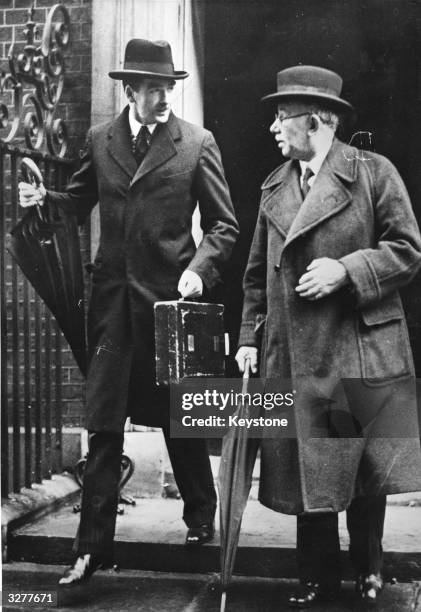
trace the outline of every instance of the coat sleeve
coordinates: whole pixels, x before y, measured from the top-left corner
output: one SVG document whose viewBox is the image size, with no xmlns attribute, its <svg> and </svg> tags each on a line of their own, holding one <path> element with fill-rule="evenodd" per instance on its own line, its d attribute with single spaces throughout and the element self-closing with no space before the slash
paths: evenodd
<svg viewBox="0 0 421 612">
<path fill-rule="evenodd" d="M 266 287 L 267 265 L 267 231 L 266 220 L 261 209 L 260 209 L 243 282 L 244 298 L 242 318 L 238 346 L 260 346 L 261 328 L 266 318 L 267 306 Z"/>
<path fill-rule="evenodd" d="M 373 194 L 374 221 L 377 241 L 375 248 L 361 249 L 347 255 L 339 260 L 346 268 L 357 308 L 372 304 L 409 283 L 421 267 L 421 237 L 406 189 L 395 167 L 385 158 L 378 156 L 375 161 L 374 167 L 370 169 Z"/>
<path fill-rule="evenodd" d="M 199 275 L 209 290 L 219 281 L 223 265 L 228 259 L 232 251 L 239 230 L 230 196 L 229 189 L 224 174 L 220 153 L 216 143 L 211 133 L 206 132 L 195 174 L 194 187 L 200 210 L 203 238 L 188 268 Z"/>
<path fill-rule="evenodd" d="M 90 129 L 87 136 L 84 147 L 80 153 L 80 163 L 79 168 L 71 177 L 65 192 L 55 192 L 48 189 L 46 203 L 50 207 L 58 206 L 66 212 L 76 216 L 78 224 L 82 225 L 98 201 L 98 191 L 97 180 L 92 157 L 92 133 Z"/>
</svg>

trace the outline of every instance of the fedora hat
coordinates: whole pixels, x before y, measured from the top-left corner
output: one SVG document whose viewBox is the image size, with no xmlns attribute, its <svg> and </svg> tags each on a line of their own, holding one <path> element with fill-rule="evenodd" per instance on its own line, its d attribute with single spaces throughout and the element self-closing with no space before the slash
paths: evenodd
<svg viewBox="0 0 421 612">
<path fill-rule="evenodd" d="M 164 41 L 150 41 L 142 39 L 131 39 L 127 44 L 125 51 L 124 65 L 123 69 L 109 72 L 109 76 L 114 79 L 124 79 L 131 76 L 138 76 L 166 78 L 177 80 L 178 79 L 184 79 L 188 76 L 187 72 L 174 70 L 171 48 L 168 42 Z"/>
<path fill-rule="evenodd" d="M 294 98 L 298 98 L 304 100 L 312 98 L 324 101 L 338 110 L 347 111 L 353 111 L 352 105 L 343 99 L 339 97 L 342 89 L 342 79 L 339 75 L 332 71 L 321 67 L 299 65 L 282 70 L 277 73 L 277 92 L 262 97 L 262 101 L 279 101 L 283 99 Z"/>
</svg>

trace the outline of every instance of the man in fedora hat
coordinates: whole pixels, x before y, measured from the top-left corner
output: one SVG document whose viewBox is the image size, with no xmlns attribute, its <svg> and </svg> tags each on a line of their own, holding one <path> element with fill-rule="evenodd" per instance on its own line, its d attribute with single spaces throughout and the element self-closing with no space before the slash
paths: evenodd
<svg viewBox="0 0 421 612">
<path fill-rule="evenodd" d="M 380 154 L 359 151 L 334 137 L 340 116 L 353 110 L 350 104 L 341 98 L 342 79 L 332 71 L 312 66 L 296 66 L 278 72 L 277 91 L 262 99 L 275 105 L 276 111 L 270 130 L 282 154 L 290 160 L 274 170 L 264 182 L 258 218 L 244 281 L 244 306 L 237 361 L 242 371 L 248 358 L 253 371 L 268 379 L 291 379 L 295 393 L 294 407 L 288 415 L 293 433 L 287 438 L 267 430 L 261 441 L 260 502 L 277 511 L 297 515 L 297 559 L 301 588 L 289 598 L 291 606 L 308 606 L 336 593 L 340 585 L 338 512 L 347 509 L 347 524 L 350 536 L 350 555 L 356 574 L 356 585 L 360 598 L 372 605 L 382 586 L 382 538 L 387 494 L 420 489 L 421 459 L 413 376 L 414 372 L 406 325 L 398 290 L 409 282 L 421 267 L 421 239 L 406 190 L 396 168 Z"/>
<path fill-rule="evenodd" d="M 205 440 L 195 439 L 171 439 L 169 433 L 169 391 L 156 387 L 153 306 L 156 301 L 200 297 L 218 284 L 223 266 L 229 257 L 237 236 L 238 229 L 217 145 L 210 131 L 175 117 L 170 108 L 176 82 L 187 77 L 187 72 L 175 70 L 168 42 L 133 39 L 127 44 L 123 69 L 109 72 L 111 78 L 121 80 L 129 103 L 116 120 L 91 128 L 81 158 L 80 168 L 71 179 L 64 194 L 20 183 L 20 202 L 26 207 L 40 202 L 52 208 L 60 207 L 76 215 L 81 224 L 99 201 L 101 232 L 99 249 L 92 267 L 92 292 L 88 317 L 89 365 L 86 388 L 87 406 L 86 426 L 90 433 L 90 445 L 84 477 L 80 523 L 75 545 L 76 561 L 59 582 L 64 586 L 73 586 L 87 580 L 98 567 L 111 562 L 116 515 L 124 425 L 128 415 L 134 423 L 162 427 L 177 484 L 184 502 L 184 520 L 188 527 L 186 543 L 194 546 L 213 539 L 216 497 Z M 196 249 L 191 233 L 192 217 L 197 202 L 200 208 L 203 239 Z"/>
</svg>

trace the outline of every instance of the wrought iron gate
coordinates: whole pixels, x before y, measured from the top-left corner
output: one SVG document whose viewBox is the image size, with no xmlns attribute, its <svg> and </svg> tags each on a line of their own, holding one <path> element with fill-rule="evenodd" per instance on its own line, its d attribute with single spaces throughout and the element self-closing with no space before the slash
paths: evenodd
<svg viewBox="0 0 421 612">
<path fill-rule="evenodd" d="M 41 482 L 43 478 L 50 478 L 53 471 L 60 472 L 62 467 L 62 349 L 64 340 L 54 320 L 5 249 L 4 238 L 22 215 L 18 202 L 19 165 L 22 157 L 30 157 L 38 164 L 44 176 L 46 187 L 61 191 L 73 169 L 73 161 L 66 158 L 67 136 L 64 121 L 53 117 L 64 85 L 64 52 L 69 42 L 69 16 L 64 6 L 57 4 L 50 10 L 41 37 L 31 9 L 25 31 L 27 42 L 23 50 L 17 53 L 13 43 L 9 52 L 10 73 L 1 75 L 0 126 L 0 212 L 0 230 L 3 242 L 0 256 L 1 310 L 1 352 L 2 366 L 1 391 L 2 495 L 7 496 L 11 491 L 18 492 L 22 486 L 30 487 L 33 482 Z"/>
</svg>

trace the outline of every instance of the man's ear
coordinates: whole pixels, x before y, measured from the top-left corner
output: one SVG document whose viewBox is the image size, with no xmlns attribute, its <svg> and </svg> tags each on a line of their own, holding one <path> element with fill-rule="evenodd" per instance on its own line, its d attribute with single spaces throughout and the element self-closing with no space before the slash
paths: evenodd
<svg viewBox="0 0 421 612">
<path fill-rule="evenodd" d="M 130 102 L 134 102 L 134 99 L 133 90 L 131 86 L 127 84 L 124 90 L 127 97 Z"/>
<path fill-rule="evenodd" d="M 317 132 L 319 128 L 320 124 L 320 119 L 317 115 L 313 113 L 310 117 L 309 121 L 310 123 L 310 128 L 309 128 L 311 132 Z"/>
</svg>

